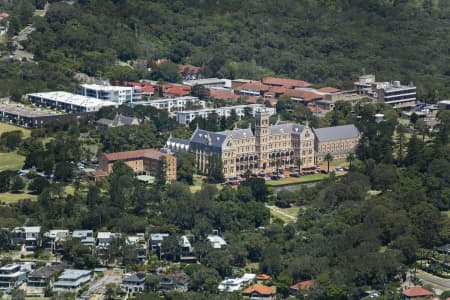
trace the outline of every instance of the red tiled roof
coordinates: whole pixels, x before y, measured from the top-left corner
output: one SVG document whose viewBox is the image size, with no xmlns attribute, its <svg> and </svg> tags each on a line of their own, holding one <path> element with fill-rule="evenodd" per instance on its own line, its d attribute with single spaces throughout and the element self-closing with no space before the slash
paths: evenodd
<svg viewBox="0 0 450 300">
<path fill-rule="evenodd" d="M 324 93 L 335 93 L 340 92 L 340 89 L 332 87 L 325 87 L 317 89 L 317 91 Z"/>
<path fill-rule="evenodd" d="M 264 274 L 259 274 L 254 278 L 257 280 L 269 280 L 271 278 L 270 275 Z"/>
<path fill-rule="evenodd" d="M 247 90 L 257 92 L 264 92 L 268 91 L 270 87 L 269 86 L 264 84 L 259 81 L 253 81 L 251 82 L 242 84 L 235 89 L 236 91 Z"/>
<path fill-rule="evenodd" d="M 167 94 L 168 94 L 180 97 L 189 95 L 191 87 L 186 85 L 177 85 L 167 84 L 163 84 L 162 86 L 164 95 Z"/>
<path fill-rule="evenodd" d="M 131 159 L 143 158 L 160 159 L 162 155 L 163 156 L 169 156 L 169 154 L 158 151 L 160 150 L 154 149 L 142 149 L 138 150 L 121 152 L 117 152 L 113 153 L 103 154 L 106 159 L 111 162 L 113 161 Z"/>
<path fill-rule="evenodd" d="M 106 171 L 99 169 L 94 170 L 96 171 L 89 172 L 88 171 L 87 176 L 96 178 L 100 177 L 104 177 L 108 176 L 108 173 Z"/>
<path fill-rule="evenodd" d="M 310 91 L 298 90 L 288 89 L 284 94 L 290 97 L 303 99 L 305 101 L 310 101 L 323 99 L 323 96 L 322 96 Z"/>
<path fill-rule="evenodd" d="M 238 94 L 237 96 L 232 90 L 219 89 L 211 88 L 209 90 L 210 97 L 213 98 L 223 100 L 235 100 L 239 98 Z"/>
<path fill-rule="evenodd" d="M 242 291 L 244 292 L 241 293 L 246 294 L 251 294 L 255 292 L 261 295 L 275 295 L 276 293 L 276 286 L 267 286 L 260 284 L 254 284 Z"/>
<path fill-rule="evenodd" d="M 313 113 L 322 113 L 323 111 L 323 109 L 319 107 L 312 105 L 314 106 L 308 106 L 308 109 Z"/>
<path fill-rule="evenodd" d="M 425 289 L 419 286 L 415 286 L 415 287 L 403 291 L 402 294 L 409 297 L 419 297 L 428 296 L 432 296 L 433 294 L 432 292 Z"/>
<path fill-rule="evenodd" d="M 183 73 L 188 73 L 195 74 L 200 72 L 200 67 L 193 66 L 193 65 L 188 64 L 186 65 L 179 65 L 178 70 Z"/>
<path fill-rule="evenodd" d="M 143 84 L 139 82 L 131 82 L 125 81 L 123 84 L 126 86 L 134 87 L 143 86 Z"/>
<path fill-rule="evenodd" d="M 164 58 L 162 58 L 155 61 L 155 63 L 156 66 L 159 66 L 164 63 L 168 62 L 168 60 Z"/>
<path fill-rule="evenodd" d="M 8 18 L 9 16 L 9 14 L 5 13 L 0 13 L 0 21 L 2 21 Z"/>
<path fill-rule="evenodd" d="M 305 280 L 307 281 L 302 281 L 295 284 L 290 287 L 291 289 L 298 290 L 303 290 L 311 288 L 313 284 L 313 281 L 311 280 Z"/>
<path fill-rule="evenodd" d="M 146 85 L 148 86 L 144 86 L 139 90 L 143 93 L 154 93 L 154 87 L 150 85 Z"/>
<path fill-rule="evenodd" d="M 271 88 L 270 86 L 268 93 L 275 93 L 282 94 L 286 92 L 287 88 L 282 86 L 272 86 Z"/>
<path fill-rule="evenodd" d="M 249 96 L 245 98 L 245 102 L 249 104 L 256 104 L 258 99 L 261 99 L 261 97 L 255 96 Z"/>
<path fill-rule="evenodd" d="M 312 85 L 311 84 L 305 81 L 299 80 L 282 78 L 272 77 L 267 77 L 262 79 L 262 83 L 270 85 L 282 86 L 287 87 L 309 87 Z"/>
</svg>

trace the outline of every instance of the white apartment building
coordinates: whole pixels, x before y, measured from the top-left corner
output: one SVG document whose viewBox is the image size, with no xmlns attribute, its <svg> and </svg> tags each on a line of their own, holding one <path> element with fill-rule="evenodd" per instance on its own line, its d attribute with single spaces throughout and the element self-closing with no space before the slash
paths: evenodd
<svg viewBox="0 0 450 300">
<path fill-rule="evenodd" d="M 53 92 L 49 92 L 35 93 L 27 94 L 27 97 L 30 102 L 37 106 L 46 107 L 51 109 L 60 110 L 68 112 L 72 112 L 76 113 L 81 112 L 95 112 L 103 107 L 110 106 L 117 106 L 118 104 L 114 102 L 104 100 L 100 100 L 92 97 L 84 96 L 67 92 L 61 91 L 57 91 Z"/>
<path fill-rule="evenodd" d="M 133 102 L 133 96 L 134 92 L 133 87 L 117 86 L 106 85 L 90 84 L 81 84 L 80 87 L 80 94 L 84 96 L 91 97 L 103 100 L 111 101 L 116 103 L 120 105 L 124 103 Z"/>
<path fill-rule="evenodd" d="M 355 88 L 359 94 L 363 94 L 374 98 L 381 102 L 387 103 L 391 105 L 395 108 L 409 108 L 415 106 L 417 101 L 417 96 L 416 87 L 412 83 L 409 85 L 402 85 L 400 81 L 382 82 L 376 82 L 375 75 L 363 75 L 359 77 L 358 81 L 354 83 Z"/>
<path fill-rule="evenodd" d="M 58 279 L 54 284 L 53 289 L 54 291 L 69 292 L 75 292 L 79 290 L 82 286 L 90 281 L 93 277 L 93 272 L 90 270 L 66 269 L 58 278 Z"/>
<path fill-rule="evenodd" d="M 178 123 L 187 125 L 193 120 L 198 117 L 207 118 L 212 114 L 217 113 L 218 117 L 222 117 L 229 118 L 234 110 L 239 119 L 245 117 L 247 113 L 255 116 L 257 109 L 266 107 L 262 104 L 248 104 L 250 105 L 245 105 L 229 106 L 217 108 L 206 109 L 194 110 L 189 110 L 175 113 L 175 118 Z M 269 114 L 270 115 L 274 115 L 276 112 L 275 108 L 266 108 Z"/>
<path fill-rule="evenodd" d="M 135 101 L 132 103 L 130 103 L 130 106 L 134 107 L 138 105 L 148 106 L 152 106 L 158 109 L 167 110 L 165 111 L 172 112 L 183 111 L 192 107 L 196 107 L 205 108 L 206 102 L 196 97 L 188 96 L 183 97 L 169 98 L 164 98 L 147 101 Z"/>
</svg>

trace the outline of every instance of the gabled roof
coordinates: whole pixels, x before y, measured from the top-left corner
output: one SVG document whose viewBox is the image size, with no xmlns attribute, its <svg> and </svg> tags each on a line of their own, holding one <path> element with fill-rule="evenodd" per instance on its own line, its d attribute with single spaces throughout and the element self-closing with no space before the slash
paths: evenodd
<svg viewBox="0 0 450 300">
<path fill-rule="evenodd" d="M 106 159 L 110 162 L 120 160 L 132 159 L 143 158 L 147 158 L 159 160 L 162 157 L 166 157 L 171 155 L 164 153 L 156 149 L 142 149 L 140 150 L 129 151 L 121 152 L 117 152 L 113 153 L 103 154 Z"/>
<path fill-rule="evenodd" d="M 269 90 L 270 86 L 267 85 L 262 83 L 259 81 L 251 81 L 253 82 L 246 83 L 235 88 L 235 90 L 239 91 L 243 90 L 247 90 L 255 92 L 265 92 Z"/>
<path fill-rule="evenodd" d="M 145 281 L 146 277 L 147 276 L 143 273 L 135 273 L 137 274 L 133 274 L 124 278 L 123 282 L 128 282 L 141 283 Z"/>
<path fill-rule="evenodd" d="M 220 133 L 223 133 L 232 138 L 233 139 L 243 139 L 247 138 L 252 137 L 254 136 L 253 131 L 252 132 L 251 128 L 247 128 L 243 129 L 235 128 L 236 129 L 223 131 Z"/>
<path fill-rule="evenodd" d="M 292 88 L 293 87 L 309 87 L 312 85 L 311 84 L 305 81 L 301 80 L 290 79 L 273 77 L 268 77 L 261 79 L 264 84 L 280 86 L 288 87 Z"/>
<path fill-rule="evenodd" d="M 291 289 L 298 290 L 303 290 L 311 288 L 313 284 L 313 281 L 311 280 L 305 280 L 307 281 L 302 281 L 295 284 L 290 287 Z"/>
<path fill-rule="evenodd" d="M 277 121 L 276 125 L 269 126 L 269 135 L 280 135 L 289 133 L 300 133 L 304 130 L 304 126 L 302 125 L 280 121 Z"/>
<path fill-rule="evenodd" d="M 262 284 L 254 284 L 247 288 L 242 292 L 245 296 L 245 294 L 250 294 L 257 293 L 260 295 L 275 295 L 276 293 L 276 286 L 266 286 Z"/>
<path fill-rule="evenodd" d="M 268 280 L 272 277 L 270 275 L 264 274 L 260 274 L 256 275 L 255 279 L 258 280 Z"/>
<path fill-rule="evenodd" d="M 432 292 L 425 289 L 419 286 L 415 286 L 415 287 L 403 291 L 402 294 L 409 297 L 419 297 L 428 296 L 432 296 L 433 294 Z"/>
<path fill-rule="evenodd" d="M 359 138 L 360 134 L 359 130 L 352 124 L 346 125 L 330 127 L 313 129 L 314 132 L 319 142 L 333 141 L 336 140 L 350 139 Z"/>
<path fill-rule="evenodd" d="M 187 65 L 179 65 L 178 68 L 180 72 L 186 73 L 195 74 L 200 72 L 200 67 L 194 66 L 190 64 L 185 64 Z"/>
<path fill-rule="evenodd" d="M 191 143 L 195 143 L 207 145 L 220 148 L 227 137 L 226 133 L 220 132 L 214 132 L 200 129 L 196 129 L 192 136 L 191 137 L 190 141 Z"/>
<path fill-rule="evenodd" d="M 450 254 L 450 244 L 447 244 L 443 245 L 437 248 L 437 251 L 442 252 L 446 252 Z"/>
<path fill-rule="evenodd" d="M 213 98 L 221 100 L 235 100 L 239 98 L 239 96 L 235 94 L 234 94 L 233 90 L 226 89 L 222 88 L 210 88 L 209 90 L 209 94 L 211 98 Z"/>
</svg>

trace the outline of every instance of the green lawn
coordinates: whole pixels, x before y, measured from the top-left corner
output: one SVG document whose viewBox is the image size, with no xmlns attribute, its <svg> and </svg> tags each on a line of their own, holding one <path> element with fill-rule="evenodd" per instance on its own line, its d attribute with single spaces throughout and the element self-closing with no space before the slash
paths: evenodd
<svg viewBox="0 0 450 300">
<path fill-rule="evenodd" d="M 37 200 L 37 196 L 26 193 L 13 193 L 7 192 L 5 193 L 0 193 L 0 203 L 4 203 L 8 204 L 11 203 L 24 199 Z"/>
<path fill-rule="evenodd" d="M 191 192 L 194 193 L 201 189 L 202 185 L 203 185 L 203 181 L 204 177 L 203 176 L 195 175 L 194 176 L 194 184 L 191 186 L 190 187 Z"/>
<path fill-rule="evenodd" d="M 15 152 L 11 152 L 7 153 L 0 153 L 0 171 L 9 170 L 17 170 L 22 168 L 25 158 L 24 156 L 20 155 Z"/>
<path fill-rule="evenodd" d="M 448 211 L 443 211 L 442 214 L 445 215 L 449 218 L 450 218 L 450 210 L 446 210 Z"/>
<path fill-rule="evenodd" d="M 30 136 L 31 132 L 31 130 L 18 126 L 6 123 L 4 123 L 0 122 L 0 134 L 6 132 L 18 130 L 22 131 L 24 139 Z"/>
<path fill-rule="evenodd" d="M 280 186 L 294 184 L 298 184 L 317 181 L 323 180 L 329 177 L 329 175 L 327 174 L 312 174 L 314 175 L 309 175 L 297 178 L 293 177 L 285 178 L 286 179 L 274 180 L 266 181 L 266 185 L 274 187 L 275 186 Z M 340 172 L 335 175 L 339 176 L 345 174 L 342 172 Z"/>
</svg>

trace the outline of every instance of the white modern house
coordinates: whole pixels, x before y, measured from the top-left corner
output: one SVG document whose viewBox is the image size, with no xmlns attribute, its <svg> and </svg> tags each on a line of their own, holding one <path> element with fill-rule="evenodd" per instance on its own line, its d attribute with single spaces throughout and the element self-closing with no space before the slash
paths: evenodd
<svg viewBox="0 0 450 300">
<path fill-rule="evenodd" d="M 211 246 L 215 249 L 220 249 L 225 246 L 227 245 L 226 241 L 220 236 L 218 230 L 213 230 L 212 233 L 207 236 L 207 238 L 211 244 Z"/>
<path fill-rule="evenodd" d="M 66 269 L 58 278 L 56 282 L 54 283 L 53 288 L 54 291 L 67 292 L 75 292 L 79 290 L 82 286 L 92 280 L 93 276 L 93 272 L 90 270 Z"/>
<path fill-rule="evenodd" d="M 133 94 L 134 92 L 133 87 L 117 86 L 106 85 L 92 84 L 80 84 L 80 94 L 84 96 L 91 97 L 99 99 L 113 102 L 120 105 L 126 103 L 133 101 Z"/>
<path fill-rule="evenodd" d="M 9 264 L 4 266 L 0 268 L 0 290 L 6 291 L 10 291 L 15 288 L 19 286 L 24 282 L 25 282 L 27 278 L 27 274 L 31 271 L 34 266 L 34 263 L 18 263 L 14 264 Z"/>
<path fill-rule="evenodd" d="M 87 246 L 94 246 L 95 244 L 95 239 L 94 235 L 93 230 L 74 230 L 72 234 L 72 238 L 75 239 L 79 240 L 81 243 Z"/>
<path fill-rule="evenodd" d="M 110 245 L 113 239 L 116 235 L 115 233 L 107 232 L 98 232 L 97 235 L 97 248 L 104 249 L 108 248 Z"/>
</svg>

